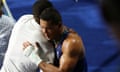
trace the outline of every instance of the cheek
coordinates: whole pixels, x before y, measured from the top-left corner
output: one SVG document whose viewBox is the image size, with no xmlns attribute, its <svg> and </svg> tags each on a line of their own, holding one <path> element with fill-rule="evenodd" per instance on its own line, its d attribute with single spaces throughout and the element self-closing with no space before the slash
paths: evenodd
<svg viewBox="0 0 120 72">
<path fill-rule="evenodd" d="M 48 33 L 47 33 L 50 37 L 54 38 L 55 35 L 56 37 L 56 33 L 53 31 L 48 31 Z"/>
</svg>

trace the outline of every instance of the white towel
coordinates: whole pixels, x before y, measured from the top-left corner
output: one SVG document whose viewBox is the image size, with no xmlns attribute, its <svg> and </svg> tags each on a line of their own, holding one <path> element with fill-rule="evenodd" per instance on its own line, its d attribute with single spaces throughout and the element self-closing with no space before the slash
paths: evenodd
<svg viewBox="0 0 120 72">
<path fill-rule="evenodd" d="M 47 55 L 47 56 L 52 63 L 53 61 L 54 56 L 54 52 L 53 48 L 44 37 L 41 32 L 40 29 L 41 29 L 39 24 L 36 23 L 32 15 L 25 15 L 21 17 L 17 22 L 14 27 L 12 31 L 12 34 L 9 41 L 9 45 L 5 56 L 4 63 L 2 67 L 1 72 L 35 72 L 35 71 L 37 67 L 36 65 L 35 67 L 35 64 L 31 62 L 28 58 L 23 55 L 23 42 L 28 41 L 32 42 L 30 43 L 35 43 L 36 41 L 40 44 L 43 49 L 43 50 Z"/>
</svg>

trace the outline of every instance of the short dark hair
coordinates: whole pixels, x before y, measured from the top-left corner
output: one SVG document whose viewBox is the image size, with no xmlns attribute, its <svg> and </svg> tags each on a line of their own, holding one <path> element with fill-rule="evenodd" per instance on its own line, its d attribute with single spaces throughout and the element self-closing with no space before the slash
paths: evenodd
<svg viewBox="0 0 120 72">
<path fill-rule="evenodd" d="M 42 11 L 47 8 L 49 7 L 53 7 L 52 3 L 50 1 L 46 0 L 40 0 L 36 1 L 33 5 L 33 8 L 32 9 L 34 17 L 37 23 L 39 24 L 40 17 L 39 19 L 39 17 Z"/>
<path fill-rule="evenodd" d="M 48 21 L 53 25 L 56 25 L 61 24 L 62 21 L 60 13 L 54 8 L 52 7 L 48 8 L 47 8 L 44 10 L 43 11 L 40 16 L 40 20 L 41 19 Z"/>
<path fill-rule="evenodd" d="M 119 0 L 101 0 L 100 4 L 101 8 L 102 14 L 104 18 L 108 23 L 106 24 L 112 25 L 110 24 L 115 23 L 117 26 L 119 22 L 120 24 L 120 7 Z"/>
</svg>

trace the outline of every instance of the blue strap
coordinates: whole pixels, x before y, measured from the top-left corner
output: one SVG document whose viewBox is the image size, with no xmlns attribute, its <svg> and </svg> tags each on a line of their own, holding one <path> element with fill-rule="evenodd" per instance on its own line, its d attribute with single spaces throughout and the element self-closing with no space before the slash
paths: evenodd
<svg viewBox="0 0 120 72">
<path fill-rule="evenodd" d="M 36 72 L 40 72 L 40 68 L 38 67 L 36 71 Z"/>
</svg>

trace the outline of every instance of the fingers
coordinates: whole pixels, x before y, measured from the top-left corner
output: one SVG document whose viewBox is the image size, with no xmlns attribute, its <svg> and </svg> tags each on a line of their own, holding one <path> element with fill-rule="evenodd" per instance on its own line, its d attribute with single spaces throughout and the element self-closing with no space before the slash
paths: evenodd
<svg viewBox="0 0 120 72">
<path fill-rule="evenodd" d="M 25 56 L 29 56 L 34 50 L 34 47 L 30 45 L 28 47 L 24 49 L 23 53 Z"/>
<path fill-rule="evenodd" d="M 40 49 L 41 47 L 39 43 L 37 42 L 35 42 L 35 46 Z"/>
<path fill-rule="evenodd" d="M 27 47 L 32 46 L 34 46 L 28 41 L 27 41 L 23 43 L 23 49 L 24 51 Z M 41 48 L 40 44 L 37 42 L 35 42 L 35 47 L 34 47 L 36 51 Z"/>
<path fill-rule="evenodd" d="M 44 51 L 43 48 L 41 47 L 40 43 L 37 42 L 35 42 L 35 51 L 38 51 L 37 53 L 40 55 L 43 55 L 44 54 Z M 40 52 L 39 52 L 40 51 Z"/>
<path fill-rule="evenodd" d="M 32 45 L 29 41 L 27 41 L 23 43 L 23 50 L 29 46 Z"/>
</svg>

